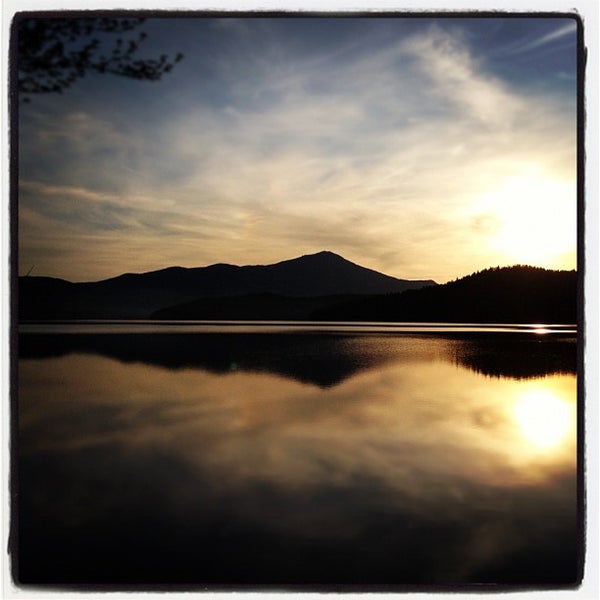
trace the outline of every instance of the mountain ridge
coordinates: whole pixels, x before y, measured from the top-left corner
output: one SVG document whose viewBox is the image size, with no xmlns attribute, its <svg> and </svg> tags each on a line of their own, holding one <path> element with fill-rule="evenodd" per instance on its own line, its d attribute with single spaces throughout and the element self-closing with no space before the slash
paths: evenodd
<svg viewBox="0 0 600 600">
<path fill-rule="evenodd" d="M 26 276 L 19 278 L 19 319 L 60 319 L 105 318 L 303 320 L 406 322 L 478 322 L 482 323 L 533 322 L 575 323 L 577 319 L 577 271 L 551 270 L 523 265 L 488 268 L 440 285 L 430 280 L 403 280 L 360 266 L 330 251 L 323 251 L 271 264 L 238 266 L 222 263 L 192 268 L 175 266 L 145 273 L 127 273 L 101 281 L 75 283 L 56 278 Z"/>
<path fill-rule="evenodd" d="M 330 266 L 356 267 L 363 270 L 395 280 L 414 282 L 425 281 L 432 284 L 437 284 L 433 279 L 410 279 L 391 276 L 353 262 L 331 251 L 324 250 L 316 253 L 306 254 L 290 259 L 286 259 L 273 263 L 239 265 L 221 262 L 198 267 L 171 266 L 139 273 L 129 272 L 96 281 L 78 283 L 106 283 L 130 277 L 155 276 L 166 274 L 197 272 L 203 270 L 258 269 L 295 267 L 300 264 L 315 264 L 318 260 L 322 266 L 326 260 Z"/>
<path fill-rule="evenodd" d="M 412 280 L 396 278 L 353 263 L 330 251 L 322 251 L 268 265 L 250 265 L 240 266 L 218 263 L 204 267 L 187 268 L 175 266 L 144 273 L 126 273 L 100 281 L 52 283 L 45 279 L 27 276 L 19 278 L 19 315 L 21 319 L 66 318 L 147 318 L 154 312 L 162 308 L 199 299 L 269 293 L 295 297 L 318 297 L 336 295 L 364 295 L 399 292 L 428 285 L 436 285 L 433 280 Z"/>
</svg>

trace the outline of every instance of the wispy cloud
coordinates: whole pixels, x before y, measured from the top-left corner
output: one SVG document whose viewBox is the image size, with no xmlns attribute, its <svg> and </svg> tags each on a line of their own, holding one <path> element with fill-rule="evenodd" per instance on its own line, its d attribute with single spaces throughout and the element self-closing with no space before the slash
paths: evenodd
<svg viewBox="0 0 600 600">
<path fill-rule="evenodd" d="M 464 117 L 470 115 L 483 123 L 498 127 L 511 127 L 513 117 L 525 107 L 524 102 L 497 79 L 483 73 L 475 58 L 460 39 L 434 26 L 424 35 L 417 35 L 408 40 L 404 45 L 408 53 L 416 57 L 422 70 L 430 79 L 430 90 L 432 94 L 455 103 L 460 113 Z"/>
<path fill-rule="evenodd" d="M 556 28 L 552 31 L 527 41 L 515 45 L 506 52 L 513 54 L 524 53 L 542 47 L 568 36 L 572 37 L 577 28 L 576 22 L 573 20 Z"/>
<path fill-rule="evenodd" d="M 501 261 L 486 244 L 483 228 L 470 226 L 479 216 L 472 211 L 480 198 L 533 165 L 542 176 L 575 183 L 575 113 L 551 97 L 520 91 L 488 72 L 469 46 L 466 37 L 437 25 L 357 52 L 358 43 L 348 42 L 331 52 L 310 55 L 294 52 L 263 28 L 259 44 L 255 29 L 227 21 L 226 28 L 246 28 L 236 38 L 243 47 L 243 56 L 231 49 L 210 60 L 220 77 L 220 102 L 199 101 L 193 83 L 181 91 L 180 110 L 160 115 L 151 123 L 138 120 L 132 112 L 91 114 L 82 109 L 60 112 L 53 120 L 32 119 L 23 127 L 22 206 L 28 216 L 23 223 L 24 252 L 31 254 L 42 233 L 31 215 L 40 215 L 62 233 L 69 227 L 72 242 L 60 240 L 64 263 L 72 264 L 71 276 L 77 278 L 77 258 L 84 254 L 103 276 L 116 275 L 126 260 L 126 270 L 147 270 L 173 264 L 192 266 L 224 261 L 239 264 L 272 262 L 324 248 L 340 252 L 352 260 L 403 277 L 431 277 L 442 281 Z M 529 42 L 539 46 L 569 34 L 567 26 Z M 81 241 L 87 234 L 92 241 L 82 250 Z"/>
</svg>

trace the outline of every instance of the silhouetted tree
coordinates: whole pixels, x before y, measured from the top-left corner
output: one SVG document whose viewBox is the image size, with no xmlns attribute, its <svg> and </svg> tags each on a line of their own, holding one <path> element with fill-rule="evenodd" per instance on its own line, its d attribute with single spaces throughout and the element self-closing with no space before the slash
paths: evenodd
<svg viewBox="0 0 600 600">
<path fill-rule="evenodd" d="M 88 72 L 105 73 L 143 80 L 157 81 L 184 57 L 180 52 L 172 59 L 165 55 L 149 59 L 138 59 L 136 54 L 140 45 L 147 37 L 145 33 L 136 31 L 143 22 L 143 18 L 82 18 L 60 17 L 23 17 L 18 20 L 15 30 L 17 37 L 17 54 L 18 90 L 23 101 L 29 101 L 28 95 L 46 93 L 61 93 Z M 116 41 L 110 39 L 110 35 L 119 35 Z"/>
<path fill-rule="evenodd" d="M 354 299 L 335 306 L 317 310 L 311 315 L 314 320 L 340 320 L 414 322 L 515 323 L 577 323 L 577 273 L 573 271 L 554 271 L 536 267 L 518 265 L 511 267 L 492 267 L 442 285 L 425 287 L 417 290 L 407 290 L 402 293 Z"/>
</svg>

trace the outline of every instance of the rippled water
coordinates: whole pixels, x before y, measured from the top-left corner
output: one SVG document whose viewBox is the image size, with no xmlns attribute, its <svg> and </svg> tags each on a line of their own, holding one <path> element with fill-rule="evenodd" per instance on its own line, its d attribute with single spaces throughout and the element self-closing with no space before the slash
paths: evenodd
<svg viewBox="0 0 600 600">
<path fill-rule="evenodd" d="M 573 584 L 578 579 L 577 428 L 576 338 L 568 328 L 537 327 L 508 332 L 467 328 L 440 331 L 304 326 L 271 329 L 220 325 L 137 329 L 129 325 L 78 324 L 79 328 L 34 326 L 20 336 L 18 389 L 19 545 L 18 577 L 24 583 L 171 584 L 222 586 L 371 586 L 492 584 L 550 586 Z M 531 332 L 546 328 L 546 336 Z"/>
</svg>

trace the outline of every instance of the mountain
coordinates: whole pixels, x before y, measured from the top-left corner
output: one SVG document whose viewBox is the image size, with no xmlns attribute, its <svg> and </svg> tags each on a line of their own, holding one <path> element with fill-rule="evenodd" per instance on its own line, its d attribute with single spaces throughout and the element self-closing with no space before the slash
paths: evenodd
<svg viewBox="0 0 600 600">
<path fill-rule="evenodd" d="M 315 311 L 312 316 L 315 320 L 410 322 L 520 323 L 577 323 L 577 271 L 556 271 L 533 267 L 517 265 L 512 267 L 490 268 L 442 285 L 407 291 L 400 294 L 390 294 L 352 300 Z"/>
<path fill-rule="evenodd" d="M 325 251 L 269 265 L 239 266 L 220 264 L 196 268 L 173 267 L 141 274 L 128 273 L 102 281 L 86 283 L 73 283 L 62 280 L 42 277 L 19 277 L 19 318 L 24 319 L 115 318 L 146 318 L 159 309 L 201 299 L 271 294 L 289 297 L 304 298 L 343 295 L 366 295 L 396 293 L 435 284 L 432 280 L 407 280 L 395 278 L 355 264 L 331 252 Z"/>
<path fill-rule="evenodd" d="M 291 321 L 311 320 L 315 311 L 332 307 L 365 296 L 349 295 L 334 295 L 311 297 L 289 297 L 276 294 L 267 293 L 259 294 L 236 296 L 200 298 L 191 302 L 168 307 L 156 311 L 151 315 L 151 319 L 182 320 L 268 320 Z"/>
</svg>

